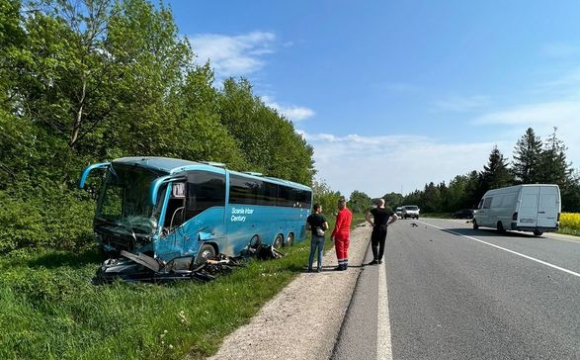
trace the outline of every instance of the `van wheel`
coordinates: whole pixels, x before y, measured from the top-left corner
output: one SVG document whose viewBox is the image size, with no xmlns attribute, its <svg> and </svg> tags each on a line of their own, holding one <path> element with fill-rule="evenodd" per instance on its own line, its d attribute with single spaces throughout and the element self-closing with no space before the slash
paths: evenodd
<svg viewBox="0 0 580 360">
<path fill-rule="evenodd" d="M 282 247 L 284 242 L 284 238 L 282 234 L 278 234 L 274 240 L 273 244 L 272 246 L 277 249 L 278 249 Z"/>
<path fill-rule="evenodd" d="M 203 244 L 198 251 L 198 253 L 195 260 L 195 264 L 198 265 L 204 264 L 208 259 L 215 257 L 216 253 L 215 249 L 212 245 L 208 244 Z"/>
<path fill-rule="evenodd" d="M 505 230 L 501 221 L 498 221 L 497 226 L 497 231 L 502 234 L 505 234 L 506 232 L 506 230 Z"/>
<path fill-rule="evenodd" d="M 477 222 L 474 218 L 473 223 L 473 228 L 474 230 L 478 230 L 479 226 L 477 223 Z"/>
<path fill-rule="evenodd" d="M 533 234 L 536 236 L 540 236 L 544 233 L 542 231 L 538 230 L 534 230 Z"/>
</svg>

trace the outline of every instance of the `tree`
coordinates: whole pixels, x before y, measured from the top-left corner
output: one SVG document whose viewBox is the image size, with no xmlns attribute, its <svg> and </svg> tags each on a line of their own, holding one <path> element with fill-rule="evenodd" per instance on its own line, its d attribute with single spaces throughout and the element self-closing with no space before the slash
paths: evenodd
<svg viewBox="0 0 580 360">
<path fill-rule="evenodd" d="M 404 205 L 404 197 L 402 194 L 398 193 L 391 192 L 391 193 L 386 194 L 382 197 L 385 201 L 387 206 L 394 208 Z"/>
<path fill-rule="evenodd" d="M 327 214 L 331 214 L 335 212 L 337 203 L 341 196 L 340 192 L 336 191 L 333 191 L 325 181 L 326 180 L 314 180 L 312 186 L 314 202 L 319 204 L 323 207 L 323 212 Z"/>
<path fill-rule="evenodd" d="M 482 187 L 486 191 L 490 189 L 495 189 L 513 185 L 513 177 L 508 167 L 507 161 L 496 145 L 495 145 L 489 156 L 488 164 L 484 165 L 484 169 L 480 174 Z"/>
<path fill-rule="evenodd" d="M 352 211 L 358 213 L 364 213 L 371 208 L 372 204 L 372 200 L 366 193 L 355 190 L 352 193 L 349 198 L 349 206 Z"/>
<path fill-rule="evenodd" d="M 521 184 L 536 183 L 538 174 L 540 170 L 540 165 L 542 149 L 542 140 L 537 136 L 532 128 L 528 128 L 523 136 L 518 140 L 514 149 L 513 162 L 512 167 L 516 182 Z"/>
<path fill-rule="evenodd" d="M 565 152 L 567 149 L 561 140 L 556 137 L 557 128 L 554 126 L 554 131 L 547 140 L 541 153 L 538 172 L 536 182 L 552 184 L 557 184 L 562 187 L 565 187 L 571 180 L 572 169 L 566 160 L 566 156 Z"/>
</svg>

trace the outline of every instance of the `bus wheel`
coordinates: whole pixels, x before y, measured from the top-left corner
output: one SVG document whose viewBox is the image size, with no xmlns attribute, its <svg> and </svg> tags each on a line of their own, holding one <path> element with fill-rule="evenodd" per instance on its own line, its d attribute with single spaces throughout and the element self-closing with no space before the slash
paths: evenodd
<svg viewBox="0 0 580 360">
<path fill-rule="evenodd" d="M 282 234 L 278 234 L 274 240 L 272 247 L 277 248 L 277 249 L 282 247 L 284 242 L 284 238 Z"/>
<path fill-rule="evenodd" d="M 533 234 L 536 236 L 540 236 L 544 233 L 542 231 L 538 230 L 534 230 Z"/>
<path fill-rule="evenodd" d="M 477 223 L 477 222 L 474 218 L 473 220 L 473 228 L 474 230 L 478 230 L 479 226 Z"/>
<path fill-rule="evenodd" d="M 505 227 L 504 229 L 503 225 L 501 221 L 498 221 L 497 226 L 497 231 L 502 234 L 505 234 L 506 232 Z"/>
<path fill-rule="evenodd" d="M 293 246 L 294 244 L 294 235 L 293 233 L 289 233 L 286 239 L 285 246 Z"/>
<path fill-rule="evenodd" d="M 200 265 L 205 263 L 208 259 L 215 257 L 216 253 L 215 249 L 212 245 L 208 244 L 203 244 L 198 251 L 198 253 L 195 260 L 196 265 Z"/>
</svg>

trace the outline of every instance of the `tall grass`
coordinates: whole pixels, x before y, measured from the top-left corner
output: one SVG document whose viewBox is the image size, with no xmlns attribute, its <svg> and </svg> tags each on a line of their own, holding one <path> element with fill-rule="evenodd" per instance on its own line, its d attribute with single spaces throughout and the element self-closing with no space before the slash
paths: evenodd
<svg viewBox="0 0 580 360">
<path fill-rule="evenodd" d="M 206 284 L 200 284 L 188 281 L 166 285 L 115 283 L 111 285 L 93 286 L 90 281 L 100 264 L 98 255 L 91 251 L 78 254 L 46 249 L 16 250 L 0 258 L 0 359 L 107 359 L 177 359 L 189 352 L 193 358 L 201 358 L 215 353 L 224 337 L 243 324 L 248 323 L 261 307 L 306 267 L 309 250 L 309 240 L 281 250 L 287 255 L 279 260 L 252 262 L 245 268 Z M 358 214 L 353 222 L 353 227 L 360 223 L 362 217 Z M 332 245 L 329 240 L 326 250 Z"/>
</svg>

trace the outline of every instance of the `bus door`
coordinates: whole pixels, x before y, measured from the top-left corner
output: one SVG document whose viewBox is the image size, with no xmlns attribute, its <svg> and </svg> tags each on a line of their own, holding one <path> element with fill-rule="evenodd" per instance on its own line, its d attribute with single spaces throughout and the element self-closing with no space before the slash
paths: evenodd
<svg viewBox="0 0 580 360">
<path fill-rule="evenodd" d="M 169 195 L 166 199 L 163 210 L 163 215 L 160 220 L 160 231 L 158 243 L 156 247 L 156 255 L 167 261 L 184 254 L 183 248 L 184 234 L 182 230 L 182 225 L 184 221 L 185 207 L 185 182 L 174 182 L 168 184 L 166 190 Z"/>
<path fill-rule="evenodd" d="M 208 171 L 196 171 L 188 172 L 187 179 L 186 200 L 185 207 L 183 231 L 184 234 L 182 246 L 186 253 L 196 253 L 200 246 L 206 243 L 208 243 L 215 247 L 216 252 L 226 253 L 226 231 L 224 220 L 226 191 L 225 180 L 225 173 L 220 173 Z"/>
</svg>

